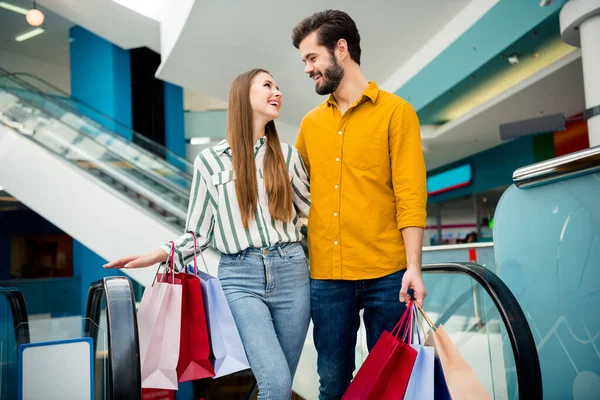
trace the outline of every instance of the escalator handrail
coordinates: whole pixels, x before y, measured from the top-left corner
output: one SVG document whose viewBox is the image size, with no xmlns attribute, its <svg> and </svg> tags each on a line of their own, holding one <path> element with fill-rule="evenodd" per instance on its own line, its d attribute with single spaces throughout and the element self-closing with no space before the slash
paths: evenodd
<svg viewBox="0 0 600 400">
<path fill-rule="evenodd" d="M 85 132 L 80 131 L 70 126 L 63 121 L 55 117 L 28 100 L 23 98 L 19 95 L 15 94 L 22 102 L 36 108 L 41 113 L 52 119 L 83 136 L 88 138 L 99 146 L 103 148 L 103 150 L 110 154 L 119 160 L 123 160 L 128 163 L 130 162 L 112 150 L 105 144 L 99 141 Z M 139 172 L 141 174 L 160 185 L 171 190 L 184 199 L 189 199 L 189 193 L 182 188 L 177 186 L 161 176 L 150 172 L 142 168 L 135 164 L 131 163 Z M 114 174 L 110 174 L 113 179 L 120 180 Z M 150 200 L 160 204 L 161 202 L 151 198 Z M 152 195 L 159 196 L 161 194 L 152 192 Z M 127 186 L 131 186 L 124 182 L 120 182 Z M 3 90 L 8 90 L 2 88 L 0 87 Z M 9 74 L 8 77 L 11 79 Z M 12 91 L 10 93 L 14 94 Z"/>
<path fill-rule="evenodd" d="M 515 362 L 518 384 L 519 398 L 525 399 L 534 398 L 542 398 L 543 388 L 540 364 L 535 342 L 525 314 L 512 292 L 498 276 L 488 269 L 479 265 L 471 263 L 452 262 L 448 263 L 424 264 L 422 268 L 423 273 L 458 273 L 466 275 L 474 280 L 488 293 L 495 305 L 504 323 L 511 345 Z"/>
<path fill-rule="evenodd" d="M 89 134 L 69 125 L 61 119 L 53 115 L 33 102 L 21 96 L 9 88 L 4 88 L 0 87 L 0 89 L 3 89 L 16 96 L 23 102 L 33 107 L 38 110 L 43 114 L 85 137 L 90 139 L 108 153 L 120 160 L 133 165 L 141 174 L 167 188 L 175 192 L 180 196 L 186 198 L 190 195 L 187 191 L 171 182 L 159 174 L 141 167 L 133 162 L 128 160 L 121 155 L 117 153 L 106 144 Z M 15 81 L 13 74 L 8 74 L 0 76 Z M 16 83 L 23 85 L 18 81 L 22 81 L 16 77 Z M 40 92 L 40 94 L 46 98 L 47 96 Z M 24 84 L 30 86 L 30 85 L 26 83 Z"/>
<path fill-rule="evenodd" d="M 146 142 L 155 148 L 156 148 L 185 165 L 186 170 L 182 171 L 184 173 L 191 176 L 187 171 L 187 168 L 192 169 L 193 167 L 193 163 L 173 152 L 164 146 L 142 135 L 131 128 L 118 121 L 81 100 L 71 95 L 52 84 L 32 74 L 24 72 L 17 72 L 11 73 L 7 72 L 7 74 L 15 77 L 18 79 L 23 81 L 44 95 L 49 95 L 19 76 L 23 76 L 31 78 L 49 87 L 54 90 L 59 94 L 76 102 L 83 105 L 87 108 L 118 126 L 131 132 L 136 138 Z M 65 107 L 67 107 L 73 110 L 73 107 L 57 98 Z M 83 116 L 87 118 L 84 114 Z"/>
<path fill-rule="evenodd" d="M 90 285 L 86 305 L 86 323 L 85 332 L 87 336 L 92 338 L 95 346 L 97 339 L 101 310 L 102 298 L 106 297 L 106 305 L 108 340 L 108 376 L 110 384 L 110 398 L 115 400 L 128 399 L 142 399 L 140 358 L 135 298 L 131 284 L 127 277 L 107 277 Z"/>
<path fill-rule="evenodd" d="M 30 343 L 30 336 L 27 311 L 24 296 L 18 287 L 10 285 L 2 285 L 0 288 L 0 294 L 7 298 L 13 318 L 13 324 L 15 332 L 17 348 L 22 344 Z"/>
</svg>

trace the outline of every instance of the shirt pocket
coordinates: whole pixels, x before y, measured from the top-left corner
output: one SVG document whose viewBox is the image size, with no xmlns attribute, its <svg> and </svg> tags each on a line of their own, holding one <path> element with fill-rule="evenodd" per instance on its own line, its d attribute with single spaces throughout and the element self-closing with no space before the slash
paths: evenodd
<svg viewBox="0 0 600 400">
<path fill-rule="evenodd" d="M 227 184 L 229 182 L 233 182 L 235 179 L 235 175 L 233 170 L 226 170 L 228 171 L 224 171 L 216 173 L 212 175 L 211 176 L 212 182 L 216 187 Z"/>
<path fill-rule="evenodd" d="M 379 166 L 381 159 L 380 150 L 381 152 L 381 145 L 382 131 L 379 130 L 353 134 L 347 134 L 344 139 L 343 152 L 343 159 L 345 164 L 358 169 L 365 170 Z"/>
</svg>

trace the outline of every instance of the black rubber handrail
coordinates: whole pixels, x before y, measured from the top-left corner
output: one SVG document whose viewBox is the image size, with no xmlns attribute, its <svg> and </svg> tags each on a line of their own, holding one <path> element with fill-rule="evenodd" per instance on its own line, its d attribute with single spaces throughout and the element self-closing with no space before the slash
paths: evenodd
<svg viewBox="0 0 600 400">
<path fill-rule="evenodd" d="M 141 399 L 142 393 L 141 382 L 140 358 L 135 299 L 131 283 L 127 277 L 107 277 L 90 285 L 86 305 L 86 318 L 85 335 L 92 338 L 95 348 L 98 337 L 98 328 L 100 321 L 102 298 L 106 297 L 106 305 L 108 340 L 108 378 L 110 386 L 110 399 L 117 400 Z"/>
<path fill-rule="evenodd" d="M 10 307 L 13 319 L 13 324 L 17 349 L 22 344 L 30 343 L 30 335 L 28 321 L 28 316 L 24 297 L 19 288 L 11 285 L 2 285 L 0 288 L 0 294 L 6 297 Z"/>
<path fill-rule="evenodd" d="M 543 398 L 543 390 L 541 370 L 535 342 L 525 314 L 512 292 L 498 276 L 485 267 L 472 263 L 464 263 L 455 262 L 451 263 L 424 264 L 422 268 L 423 273 L 443 273 L 464 274 L 476 281 L 488 294 L 494 303 L 504 323 L 511 345 L 515 362 L 518 384 L 519 398 L 526 399 Z"/>
<path fill-rule="evenodd" d="M 543 398 L 543 387 L 540 363 L 534 339 L 524 312 L 512 292 L 500 278 L 488 269 L 476 264 L 455 262 L 453 263 L 446 263 L 426 264 L 422 266 L 422 273 L 442 273 L 467 275 L 474 280 L 488 293 L 495 305 L 504 323 L 511 345 L 515 362 L 518 384 L 519 399 L 532 399 Z M 258 392 L 255 380 L 247 395 L 248 400 L 255 398 Z"/>
</svg>

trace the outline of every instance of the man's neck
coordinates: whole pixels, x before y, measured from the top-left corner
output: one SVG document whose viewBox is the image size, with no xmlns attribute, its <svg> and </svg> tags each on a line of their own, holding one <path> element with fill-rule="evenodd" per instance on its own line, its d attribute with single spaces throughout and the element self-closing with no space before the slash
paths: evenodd
<svg viewBox="0 0 600 400">
<path fill-rule="evenodd" d="M 344 114 L 346 110 L 362 96 L 369 84 L 358 65 L 352 65 L 345 69 L 344 76 L 337 90 L 333 94 L 340 110 Z"/>
</svg>

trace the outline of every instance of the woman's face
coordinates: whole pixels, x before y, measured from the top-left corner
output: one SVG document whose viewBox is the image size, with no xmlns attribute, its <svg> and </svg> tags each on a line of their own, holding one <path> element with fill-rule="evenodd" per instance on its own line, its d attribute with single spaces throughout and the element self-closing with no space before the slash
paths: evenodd
<svg viewBox="0 0 600 400">
<path fill-rule="evenodd" d="M 279 90 L 273 78 L 268 73 L 262 72 L 255 76 L 251 84 L 249 93 L 251 106 L 253 111 L 254 119 L 264 120 L 266 123 L 275 119 L 278 118 L 281 105 L 281 100 L 282 94 Z"/>
</svg>

